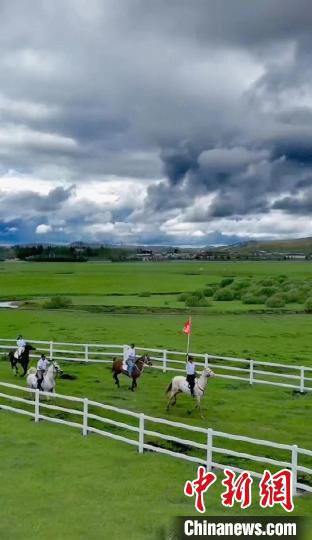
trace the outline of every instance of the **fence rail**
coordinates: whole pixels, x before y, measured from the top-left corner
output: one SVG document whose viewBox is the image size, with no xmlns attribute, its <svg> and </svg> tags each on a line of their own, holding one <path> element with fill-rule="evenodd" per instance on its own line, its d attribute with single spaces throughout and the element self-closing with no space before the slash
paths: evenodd
<svg viewBox="0 0 312 540">
<path fill-rule="evenodd" d="M 132 445 L 138 448 L 139 453 L 150 451 L 161 453 L 198 464 L 203 464 L 209 471 L 213 468 L 221 470 L 229 468 L 236 472 L 242 472 L 247 469 L 255 478 L 261 478 L 264 469 L 268 464 L 277 468 L 285 467 L 293 471 L 293 495 L 301 491 L 312 493 L 312 451 L 291 445 L 231 434 L 168 420 L 134 412 L 84 398 L 59 394 L 51 394 L 3 382 L 0 382 L 0 409 L 32 417 L 35 421 L 44 420 L 80 429 L 85 437 L 89 433 L 93 433 Z M 52 398 L 52 402 L 43 401 L 44 396 Z M 228 458 L 235 462 L 235 466 L 228 465 Z M 269 458 L 266 454 L 268 447 L 272 451 Z M 28 398 L 22 397 L 25 393 Z"/>
<path fill-rule="evenodd" d="M 250 384 L 261 384 L 296 390 L 302 393 L 307 392 L 312 392 L 312 368 L 310 367 L 248 359 L 215 355 L 209 354 L 191 353 L 194 358 L 196 366 L 200 369 L 208 366 L 217 370 L 217 378 L 229 379 L 243 381 Z M 43 352 L 58 361 L 65 362 L 92 363 L 111 363 L 113 357 L 126 357 L 128 345 L 104 344 L 85 344 L 34 340 L 30 342 L 36 346 L 36 351 L 31 355 L 36 358 Z M 152 368 L 160 370 L 165 373 L 170 371 L 177 372 L 185 372 L 185 352 L 150 348 L 137 347 L 138 352 L 148 352 L 153 362 Z M 12 339 L 0 339 L 0 351 L 6 352 L 16 346 L 16 341 Z"/>
</svg>

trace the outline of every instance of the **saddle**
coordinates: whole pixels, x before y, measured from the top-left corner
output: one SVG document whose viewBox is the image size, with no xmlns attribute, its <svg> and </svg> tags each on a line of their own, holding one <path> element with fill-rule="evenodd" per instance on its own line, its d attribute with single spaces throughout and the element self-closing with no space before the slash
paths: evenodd
<svg viewBox="0 0 312 540">
<path fill-rule="evenodd" d="M 126 375 L 130 377 L 128 369 L 128 366 L 125 367 L 127 368 L 123 368 L 123 373 Z M 131 371 L 132 375 L 133 375 L 133 373 L 136 372 L 134 371 L 139 369 L 137 367 L 135 363 L 134 366 L 132 368 L 132 372 Z"/>
</svg>

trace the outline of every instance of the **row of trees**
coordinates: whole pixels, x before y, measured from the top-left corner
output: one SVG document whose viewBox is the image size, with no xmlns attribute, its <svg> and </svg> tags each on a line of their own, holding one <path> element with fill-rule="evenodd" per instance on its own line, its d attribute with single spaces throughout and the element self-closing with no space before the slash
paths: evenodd
<svg viewBox="0 0 312 540">
<path fill-rule="evenodd" d="M 87 246 L 83 247 L 69 246 L 56 246 L 34 245 L 32 246 L 14 246 L 15 257 L 21 260 L 49 262 L 58 261 L 72 261 L 83 262 L 91 259 L 108 260 L 114 262 L 119 262 L 127 260 L 129 256 L 129 251 L 122 248 L 104 247 L 106 246 L 93 247 Z"/>
</svg>

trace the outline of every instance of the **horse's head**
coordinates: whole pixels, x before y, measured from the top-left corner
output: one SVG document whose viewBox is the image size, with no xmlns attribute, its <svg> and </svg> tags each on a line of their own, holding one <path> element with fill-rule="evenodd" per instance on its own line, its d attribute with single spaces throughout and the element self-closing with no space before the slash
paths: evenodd
<svg viewBox="0 0 312 540">
<path fill-rule="evenodd" d="M 203 370 L 203 374 L 208 380 L 208 378 L 216 376 L 215 375 L 215 374 L 210 368 L 206 368 Z"/>
<path fill-rule="evenodd" d="M 149 365 L 147 366 L 152 366 L 152 362 L 148 354 L 145 354 L 143 357 L 144 364 Z"/>
<path fill-rule="evenodd" d="M 51 364 L 53 371 L 53 372 L 55 375 L 62 374 L 63 372 L 61 368 L 57 362 L 56 361 L 52 361 Z"/>
<path fill-rule="evenodd" d="M 35 350 L 36 350 L 36 348 L 28 342 L 26 342 L 25 351 L 30 352 L 28 351 Z"/>
<path fill-rule="evenodd" d="M 140 370 L 146 365 L 151 366 L 152 364 L 152 362 L 148 354 L 145 354 L 138 358 L 137 359 L 135 363 Z"/>
</svg>

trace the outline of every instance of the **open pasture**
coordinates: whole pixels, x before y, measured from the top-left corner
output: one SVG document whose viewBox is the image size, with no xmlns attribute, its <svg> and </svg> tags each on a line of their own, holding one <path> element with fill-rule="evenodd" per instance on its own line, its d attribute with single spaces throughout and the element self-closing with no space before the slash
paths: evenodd
<svg viewBox="0 0 312 540">
<path fill-rule="evenodd" d="M 194 477 L 195 468 L 192 464 L 147 452 L 140 456 L 133 448 L 124 444 L 97 436 L 82 437 L 76 430 L 43 422 L 37 424 L 16 414 L 0 413 L 1 431 L 1 478 L 0 537 L 10 540 L 25 540 L 25 522 L 28 528 L 26 537 L 32 540 L 63 538 L 74 540 L 81 538 L 96 540 L 104 538 L 138 540 L 169 540 L 166 530 L 173 516 L 194 514 L 191 501 L 183 495 L 184 482 Z M 221 482 L 217 482 L 206 496 L 207 515 L 267 515 L 267 511 L 258 506 L 258 488 L 253 486 L 253 506 L 241 512 L 236 508 L 223 510 L 220 502 Z M 295 515 L 310 515 L 310 497 L 304 496 L 296 499 Z M 282 511 L 276 507 L 270 510 L 270 515 L 284 515 Z"/>
<path fill-rule="evenodd" d="M 281 281 L 286 280 L 290 289 L 306 287 L 307 291 L 302 290 L 298 298 L 285 298 L 285 305 L 280 307 L 281 311 L 303 312 L 303 301 L 312 294 L 312 280 L 311 263 L 305 262 L 190 262 L 152 263 L 29 263 L 0 263 L 0 298 L 13 300 L 28 301 L 27 307 L 42 307 L 47 299 L 57 295 L 69 297 L 76 309 L 113 310 L 120 312 L 134 308 L 143 311 L 185 311 L 189 307 L 180 299 L 181 293 L 189 294 L 212 287 L 215 291 L 220 285 L 222 279 L 230 277 L 237 281 L 245 280 L 250 283 L 251 294 L 246 290 L 241 291 L 242 295 L 238 294 L 239 290 L 234 286 L 229 287 L 230 291 L 235 293 L 231 302 L 209 297 L 203 303 L 203 308 L 199 305 L 193 306 L 193 310 L 204 313 L 264 311 L 269 309 L 265 304 L 267 297 L 260 294 L 262 281 L 268 278 L 275 280 L 281 291 L 286 294 L 287 284 L 284 292 Z M 246 303 L 239 298 L 245 295 L 249 296 Z M 257 294 L 255 303 L 250 302 L 250 296 L 254 296 Z"/>
<path fill-rule="evenodd" d="M 41 310 L 0 310 L 0 334 L 2 338 L 15 338 L 21 331 L 27 339 L 31 339 L 86 343 L 113 343 L 118 344 L 135 342 L 137 346 L 176 350 L 185 350 L 186 338 L 182 331 L 186 316 L 182 314 L 109 315 L 104 313 L 88 313 L 83 311 L 59 310 L 55 311 Z M 193 318 L 193 330 L 191 348 L 195 352 L 264 360 L 285 363 L 295 363 L 301 365 L 312 366 L 311 348 L 312 336 L 312 316 L 304 314 L 271 315 L 265 314 L 233 314 L 203 315 L 195 314 Z"/>
<path fill-rule="evenodd" d="M 2 445 L 6 480 L 5 501 L 14 499 L 16 505 L 20 500 L 18 485 L 22 485 L 24 494 L 29 492 L 29 501 L 23 503 L 21 512 L 34 524 L 34 538 L 39 538 L 44 528 L 48 528 L 48 539 L 53 533 L 45 516 L 39 524 L 31 513 L 32 505 L 38 503 L 35 508 L 48 508 L 55 520 L 62 505 L 66 505 L 66 511 L 58 522 L 60 533 L 72 538 L 85 534 L 85 517 L 99 520 L 99 529 L 90 533 L 90 538 L 100 538 L 103 531 L 109 531 L 114 539 L 114 534 L 125 535 L 130 525 L 136 532 L 133 538 L 150 538 L 148 531 L 157 521 L 166 525 L 171 515 L 186 515 L 193 512 L 190 501 L 184 499 L 182 488 L 184 481 L 194 475 L 195 466 L 169 457 L 146 453 L 142 456 L 127 445 L 94 435 L 83 438 L 77 431 L 64 426 L 55 426 L 41 421 L 38 426 L 27 418 L 1 411 L 0 416 Z M 67 364 L 63 363 L 63 371 L 77 377 L 73 380 L 59 379 L 57 386 L 58 392 L 68 395 L 84 396 L 122 408 L 195 425 L 279 442 L 294 443 L 306 447 L 310 444 L 307 422 L 311 415 L 312 401 L 310 395 L 301 396 L 293 392 L 259 386 L 252 388 L 245 384 L 215 379 L 210 380 L 204 402 L 205 419 L 200 419 L 196 412 L 187 415 L 192 401 L 186 396 L 179 396 L 177 405 L 168 415 L 165 411 L 165 389 L 172 375 L 147 368 L 140 381 L 138 391 L 133 393 L 128 390 L 129 383 L 126 377 L 121 378 L 122 385 L 119 390 L 114 386 L 109 366 Z M 219 515 L 264 513 L 257 506 L 257 492 L 255 481 L 253 507 L 243 512 L 236 508 L 230 511 L 222 509 L 218 498 L 220 487 L 216 486 L 206 498 L 208 514 Z M 310 515 L 311 496 L 306 495 L 295 498 L 295 515 Z M 0 379 L 20 383 L 9 371 L 7 363 L 0 362 Z M 131 512 L 133 503 L 142 500 L 142 515 L 139 526 Z M 47 487 L 40 473 L 33 474 L 39 467 L 53 476 L 53 486 Z M 121 498 L 128 518 L 116 521 L 113 517 L 118 510 Z M 228 447 L 252 453 L 251 445 L 233 443 Z M 277 459 L 281 458 L 280 452 L 263 448 L 263 455 Z M 228 459 L 218 456 L 224 464 L 243 466 L 234 458 Z M 17 522 L 14 526 L 15 538 L 23 538 Z M 3 532 L 10 529 L 7 516 L 2 525 Z M 10 508 L 5 503 L 0 513 L 10 514 Z M 282 511 L 275 507 L 272 514 L 281 515 Z M 71 526 L 68 512 L 73 518 L 75 523 Z M 153 438 L 147 438 L 147 442 L 154 443 Z M 66 405 L 58 399 L 57 405 Z M 306 460 L 307 466 L 311 466 L 310 460 Z M 167 433 L 175 434 L 171 428 Z M 285 452 L 283 459 L 288 459 Z"/>
<path fill-rule="evenodd" d="M 0 412 L 2 459 L 5 489 L 1 496 L 1 537 L 19 539 L 24 537 L 18 520 L 12 519 L 12 512 L 19 506 L 23 522 L 28 521 L 33 532 L 31 538 L 55 538 L 56 531 L 50 520 L 57 521 L 58 537 L 75 538 L 79 537 L 98 538 L 105 536 L 143 540 L 151 537 L 150 530 L 160 522 L 166 525 L 171 516 L 192 514 L 192 501 L 185 498 L 182 491 L 185 480 L 194 476 L 195 466 L 169 457 L 149 453 L 139 456 L 136 450 L 124 444 L 94 435 L 83 438 L 78 432 L 67 427 L 41 422 L 37 424 L 15 414 Z M 10 299 L 47 297 L 55 295 L 69 295 L 77 299 L 77 309 L 51 310 L 37 308 L 0 311 L 0 335 L 4 338 L 15 338 L 20 331 L 27 339 L 118 344 L 135 342 L 137 346 L 183 350 L 186 342 L 182 329 L 187 314 L 178 312 L 162 313 L 127 314 L 125 299 L 138 298 L 144 308 L 153 297 L 133 296 L 149 291 L 170 301 L 170 293 L 190 291 L 234 274 L 241 277 L 247 275 L 270 276 L 290 273 L 297 280 L 310 279 L 310 265 L 303 263 L 269 263 L 123 264 L 43 264 L 11 263 L 0 266 L 1 296 Z M 75 376 L 74 380 L 59 379 L 57 383 L 57 391 L 64 394 L 86 397 L 118 407 L 217 430 L 311 448 L 310 422 L 312 405 L 312 396 L 278 388 L 259 386 L 251 387 L 245 383 L 215 378 L 209 382 L 203 405 L 205 418 L 201 419 L 196 412 L 189 415 L 190 398 L 179 395 L 177 405 L 168 415 L 165 410 L 166 401 L 165 390 L 173 374 L 147 368 L 139 382 L 137 393 L 128 391 L 129 380 L 122 375 L 120 391 L 114 386 L 109 366 L 70 364 L 62 364 L 64 371 Z M 311 315 L 294 313 L 262 313 L 209 313 L 209 307 L 206 312 L 190 311 L 193 316 L 192 349 L 198 352 L 312 366 L 311 350 L 312 334 Z M 207 497 L 207 513 L 213 515 L 248 514 L 253 515 L 262 513 L 256 502 L 244 513 L 236 507 L 229 511 L 222 508 L 219 498 L 220 487 L 218 483 Z M 109 293 L 120 299 L 121 314 L 93 313 L 85 311 L 82 304 L 92 297 L 102 304 L 109 298 Z M 310 515 L 311 496 L 296 497 L 295 515 Z M 3 360 L 0 364 L 0 380 L 19 384 L 21 380 L 11 374 L 8 363 Z M 54 480 L 47 484 L 40 471 L 44 466 Z M 140 503 L 143 508 L 139 521 L 133 511 Z M 97 530 L 88 531 L 87 521 L 98 524 Z M 115 519 L 121 504 L 123 509 L 121 519 Z M 275 508 L 270 514 L 283 514 L 282 510 Z M 268 449 L 264 455 L 275 455 Z M 38 511 L 43 517 L 38 521 Z M 235 465 L 235 457 L 229 464 Z"/>
</svg>

